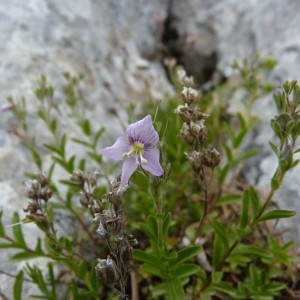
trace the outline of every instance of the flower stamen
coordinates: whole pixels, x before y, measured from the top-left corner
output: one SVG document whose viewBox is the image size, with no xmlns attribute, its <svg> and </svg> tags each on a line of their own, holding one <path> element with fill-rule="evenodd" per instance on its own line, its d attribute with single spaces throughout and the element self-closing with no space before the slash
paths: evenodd
<svg viewBox="0 0 300 300">
<path fill-rule="evenodd" d="M 122 155 L 123 158 L 130 158 L 131 156 L 135 156 L 136 158 L 136 164 L 139 165 L 143 165 L 147 164 L 147 160 L 143 157 L 144 146 L 142 143 L 138 142 L 134 142 L 129 152 L 124 152 Z"/>
</svg>

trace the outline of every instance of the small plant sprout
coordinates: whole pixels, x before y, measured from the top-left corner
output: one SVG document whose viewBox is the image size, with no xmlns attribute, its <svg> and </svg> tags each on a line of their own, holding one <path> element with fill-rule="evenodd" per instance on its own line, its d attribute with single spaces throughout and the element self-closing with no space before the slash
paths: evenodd
<svg viewBox="0 0 300 300">
<path fill-rule="evenodd" d="M 159 137 L 153 126 L 151 116 L 147 115 L 146 117 L 139 121 L 130 125 L 123 136 L 120 136 L 115 143 L 115 144 L 102 150 L 102 155 L 110 159 L 118 161 L 124 160 L 121 177 L 121 185 L 127 185 L 130 177 L 139 166 L 156 176 L 160 176 L 163 175 L 163 169 L 160 164 L 159 159 L 160 156 L 159 151 L 156 146 L 159 140 Z"/>
</svg>

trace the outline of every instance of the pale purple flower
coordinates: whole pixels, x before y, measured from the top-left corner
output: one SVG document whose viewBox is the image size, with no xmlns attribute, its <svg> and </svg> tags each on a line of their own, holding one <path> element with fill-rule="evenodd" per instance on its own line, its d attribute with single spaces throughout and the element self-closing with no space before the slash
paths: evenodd
<svg viewBox="0 0 300 300">
<path fill-rule="evenodd" d="M 14 105 L 10 103 L 7 103 L 0 105 L 0 111 L 8 111 L 13 109 L 14 107 Z"/>
<path fill-rule="evenodd" d="M 137 122 L 130 125 L 123 136 L 118 137 L 117 141 L 113 145 L 102 150 L 102 155 L 107 158 L 118 161 L 124 160 L 121 177 L 121 185 L 127 185 L 130 177 L 139 166 L 156 176 L 160 176 L 163 175 L 163 169 L 160 164 L 159 160 L 160 154 L 156 146 L 159 140 L 159 137 L 153 126 L 151 116 L 149 115 Z"/>
</svg>

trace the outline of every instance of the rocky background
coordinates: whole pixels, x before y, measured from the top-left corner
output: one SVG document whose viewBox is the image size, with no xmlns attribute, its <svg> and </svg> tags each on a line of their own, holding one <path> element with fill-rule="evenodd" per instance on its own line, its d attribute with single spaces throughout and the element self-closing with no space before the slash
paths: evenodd
<svg viewBox="0 0 300 300">
<path fill-rule="evenodd" d="M 113 108 L 118 110 L 118 103 L 133 101 L 140 103 L 151 96 L 154 101 L 174 92 L 167 78 L 162 58 L 170 55 L 175 56 L 188 72 L 194 74 L 200 83 L 205 83 L 216 73 L 226 77 L 230 75 L 230 65 L 233 59 L 239 59 L 259 52 L 261 56 L 274 55 L 279 62 L 270 81 L 279 86 L 286 80 L 293 79 L 300 80 L 300 32 L 299 28 L 300 12 L 300 3 L 295 0 L 242 0 L 151 0 L 82 0 L 78 1 L 40 0 L 1 0 L 0 9 L 0 105 L 4 104 L 8 95 L 17 99 L 24 95 L 31 104 L 36 80 L 41 73 L 45 73 L 53 86 L 60 82 L 63 72 L 74 74 L 81 72 L 85 74 L 85 89 L 89 95 L 89 99 L 94 105 L 90 116 L 99 126 L 104 123 L 116 133 L 121 129 L 114 119 L 108 117 L 107 110 Z M 9 112 L 0 112 L 0 189 L 1 193 L 0 209 L 5 211 L 4 222 L 9 223 L 11 212 L 24 206 L 23 186 L 24 171 L 30 169 L 31 164 L 18 139 L 8 132 L 13 121 Z M 275 167 L 274 158 L 265 142 L 273 136 L 268 128 L 270 119 L 274 113 L 269 95 L 258 102 L 256 108 L 263 121 L 252 142 L 262 148 L 263 159 L 256 161 L 249 170 L 248 178 L 262 187 L 266 185 Z M 299 169 L 295 169 L 285 181 L 284 188 L 276 197 L 281 207 L 300 211 Z M 20 265 L 7 264 L 8 252 L 0 251 L 0 270 L 15 274 Z M 300 241 L 300 231 L 298 227 L 300 214 L 284 225 L 292 228 L 288 236 Z M 11 297 L 12 279 L 5 275 L 0 274 L 0 291 Z M 29 226 L 26 230 L 30 239 L 33 229 Z M 37 130 L 37 135 L 43 134 Z"/>
</svg>

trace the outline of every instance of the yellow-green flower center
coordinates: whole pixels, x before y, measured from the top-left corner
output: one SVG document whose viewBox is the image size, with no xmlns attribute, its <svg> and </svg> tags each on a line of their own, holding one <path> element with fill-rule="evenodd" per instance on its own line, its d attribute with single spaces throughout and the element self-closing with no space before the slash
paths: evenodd
<svg viewBox="0 0 300 300">
<path fill-rule="evenodd" d="M 131 145 L 131 150 L 134 155 L 139 155 L 143 152 L 144 148 L 144 145 L 142 143 L 138 142 L 134 142 L 132 146 Z"/>
<path fill-rule="evenodd" d="M 139 164 L 143 164 L 143 165 L 147 164 L 147 160 L 143 157 L 144 146 L 142 143 L 138 142 L 134 142 L 131 146 L 130 151 L 128 152 L 123 153 L 123 157 L 126 158 L 130 158 L 128 157 L 135 156 L 136 158 L 136 163 Z"/>
</svg>

